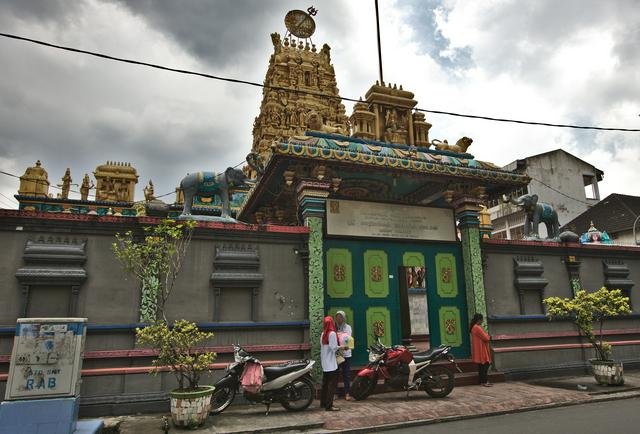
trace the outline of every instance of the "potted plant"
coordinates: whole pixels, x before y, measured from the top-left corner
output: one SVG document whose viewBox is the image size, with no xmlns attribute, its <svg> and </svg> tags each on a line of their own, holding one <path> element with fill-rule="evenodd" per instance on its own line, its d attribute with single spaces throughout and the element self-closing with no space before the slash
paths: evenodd
<svg viewBox="0 0 640 434">
<path fill-rule="evenodd" d="M 115 236 L 117 240 L 112 246 L 116 256 L 123 265 L 125 271 L 134 275 L 141 285 L 140 321 L 149 325 L 136 329 L 137 343 L 148 345 L 157 352 L 157 357 L 152 364 L 151 374 L 169 370 L 174 374 L 178 383 L 178 388 L 170 392 L 172 421 L 175 425 L 194 428 L 203 424 L 208 415 L 213 387 L 199 385 L 200 373 L 209 370 L 209 366 L 215 358 L 215 353 L 199 352 L 194 348 L 197 344 L 212 337 L 212 333 L 201 332 L 195 324 L 186 320 L 179 320 L 170 325 L 166 318 L 165 306 L 182 266 L 196 222 L 192 221 L 177 222 L 172 220 L 163 220 L 157 225 L 143 228 L 143 234 L 137 234 L 130 231 Z"/>
<path fill-rule="evenodd" d="M 547 307 L 547 314 L 551 319 L 555 319 L 571 317 L 581 334 L 585 336 L 594 348 L 596 357 L 590 360 L 595 378 L 599 384 L 614 385 L 620 385 L 624 383 L 623 370 L 623 364 L 611 359 L 612 348 L 610 344 L 604 341 L 602 332 L 604 320 L 610 317 L 631 313 L 628 297 L 622 295 L 621 290 L 611 290 L 603 287 L 597 291 L 588 294 L 585 290 L 578 290 L 574 298 L 548 297 L 544 301 Z M 599 324 L 599 337 L 594 336 L 593 325 L 594 321 Z"/>
<path fill-rule="evenodd" d="M 215 353 L 205 352 L 198 352 L 194 347 L 199 343 L 212 337 L 213 333 L 201 332 L 195 324 L 185 320 L 177 320 L 170 326 L 164 321 L 142 328 L 136 329 L 137 341 L 141 344 L 147 344 L 158 351 L 158 356 L 153 362 L 153 369 L 149 372 L 155 375 L 160 371 L 168 369 L 175 375 L 179 387 L 169 393 L 171 404 L 171 414 L 174 425 L 182 427 L 196 428 L 205 422 L 210 410 L 211 398 L 214 391 L 214 386 L 199 386 L 199 381 L 201 373 L 209 370 L 209 366 L 215 358 Z"/>
</svg>

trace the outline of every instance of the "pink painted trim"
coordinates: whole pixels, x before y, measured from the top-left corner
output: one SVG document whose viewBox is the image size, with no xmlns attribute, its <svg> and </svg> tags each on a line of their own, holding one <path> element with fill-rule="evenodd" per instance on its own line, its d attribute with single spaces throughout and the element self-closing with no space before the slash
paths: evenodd
<svg viewBox="0 0 640 434">
<path fill-rule="evenodd" d="M 492 340 L 496 341 L 503 340 L 514 340 L 535 339 L 550 338 L 573 337 L 578 337 L 579 333 L 575 331 L 568 331 L 566 332 L 539 332 L 519 334 L 514 334 L 492 335 Z M 607 336 L 614 335 L 640 334 L 640 329 L 613 329 L 611 330 L 603 330 L 602 334 Z"/>
<path fill-rule="evenodd" d="M 107 223 L 121 223 L 136 222 L 140 224 L 158 224 L 164 219 L 153 217 L 144 216 L 140 217 L 125 217 L 103 216 L 80 214 L 46 213 L 31 211 L 27 211 L 0 209 L 0 217 L 33 218 L 49 220 L 76 221 Z M 217 222 L 198 222 L 198 227 L 203 228 L 232 230 L 239 231 L 278 233 L 286 233 L 305 234 L 309 233 L 309 228 L 302 226 L 259 225 L 255 225 Z"/>
<path fill-rule="evenodd" d="M 593 346 L 588 343 L 583 343 L 581 344 L 578 343 L 574 344 L 564 344 L 544 345 L 528 346 L 506 347 L 493 348 L 494 353 L 520 352 L 531 351 L 540 351 L 557 350 L 568 349 L 589 348 Z M 607 342 L 613 346 L 640 345 L 640 340 L 630 340 L 626 341 Z"/>
<path fill-rule="evenodd" d="M 83 359 L 100 359 L 123 358 L 150 357 L 156 356 L 158 352 L 151 349 L 135 349 L 131 350 L 111 350 L 85 351 Z M 242 347 L 250 353 L 274 352 L 293 351 L 307 351 L 312 347 L 307 342 L 300 344 L 261 345 L 252 345 Z M 199 352 L 214 352 L 220 354 L 226 354 L 233 353 L 233 346 L 217 346 L 215 347 L 199 347 L 194 349 Z M 9 363 L 11 355 L 0 355 L 0 363 Z"/>
<path fill-rule="evenodd" d="M 489 238 L 485 238 L 480 241 L 484 244 L 506 245 L 527 246 L 539 246 L 561 248 L 566 248 L 568 247 L 577 249 L 596 250 L 616 250 L 639 251 L 640 247 L 625 245 L 620 245 L 592 244 L 570 243 L 560 243 L 540 241 L 512 240 Z"/>
<path fill-rule="evenodd" d="M 138 367 L 105 368 L 82 369 L 81 373 L 82 377 L 89 376 L 123 375 L 136 374 L 147 374 L 154 366 L 142 366 Z M 228 365 L 228 363 L 213 363 L 209 365 L 209 369 L 214 370 L 218 370 L 225 369 Z M 271 366 L 288 362 L 285 360 L 274 360 L 272 361 L 263 361 L 261 362 L 263 366 Z M 171 370 L 168 366 L 157 367 L 158 372 L 167 372 Z M 0 382 L 7 381 L 8 373 L 2 373 L 0 376 Z"/>
</svg>

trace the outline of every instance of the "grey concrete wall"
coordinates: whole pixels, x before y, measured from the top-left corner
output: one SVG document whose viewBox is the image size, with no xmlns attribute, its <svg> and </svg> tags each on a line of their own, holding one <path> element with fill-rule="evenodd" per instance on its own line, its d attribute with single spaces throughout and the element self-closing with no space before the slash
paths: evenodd
<svg viewBox="0 0 640 434">
<path fill-rule="evenodd" d="M 226 346 L 231 344 L 258 345 L 304 344 L 308 339 L 306 320 L 306 292 L 303 262 L 295 250 L 307 245 L 307 235 L 303 233 L 280 233 L 197 228 L 183 267 L 167 306 L 169 319 L 183 318 L 213 327 L 215 335 L 205 346 Z M 0 298 L 2 302 L 0 313 L 0 355 L 10 355 L 13 338 L 12 330 L 21 308 L 21 287 L 15 276 L 16 270 L 23 265 L 23 252 L 27 240 L 45 236 L 70 236 L 86 240 L 87 261 L 84 265 L 88 277 L 80 289 L 76 315 L 88 318 L 90 326 L 84 351 L 135 349 L 134 328 L 139 319 L 140 288 L 133 276 L 124 273 L 111 248 L 115 233 L 141 229 L 134 219 L 116 219 L 112 222 L 63 221 L 32 218 L 0 217 L 0 244 L 3 248 L 3 259 L 0 263 Z M 144 374 L 84 376 L 82 387 L 83 413 L 96 415 L 131 411 L 132 405 L 138 410 L 165 408 L 164 392 L 176 385 L 170 373 L 152 377 Z M 258 272 L 264 276 L 256 298 L 257 307 L 255 318 L 250 317 L 251 288 L 222 289 L 220 322 L 214 320 L 214 290 L 211 281 L 216 247 L 224 245 L 253 246 L 259 251 L 260 263 Z M 114 358 L 84 359 L 84 369 L 140 366 L 150 366 L 151 357 L 118 357 Z M 32 292 L 39 301 L 38 314 L 57 313 L 59 303 L 47 303 L 53 295 L 59 301 L 59 292 L 46 294 L 44 287 Z M 306 355 L 304 351 L 281 351 L 255 354 L 263 360 L 279 360 L 301 358 Z M 216 362 L 229 362 L 233 354 L 220 354 Z M 116 326 L 121 329 L 97 330 L 95 326 Z M 8 363 L 0 363 L 0 372 L 8 372 Z M 0 396 L 4 396 L 5 382 L 0 382 Z M 221 321 L 225 327 L 216 327 Z M 214 371 L 213 377 L 222 374 Z"/>
<path fill-rule="evenodd" d="M 594 357 L 592 348 L 569 348 L 563 349 L 553 348 L 532 351 L 516 350 L 520 347 L 531 347 L 586 343 L 587 341 L 574 336 L 544 336 L 549 334 L 572 333 L 578 331 L 571 321 L 550 321 L 546 319 L 539 303 L 541 297 L 571 297 L 572 293 L 565 261 L 570 254 L 581 260 L 580 278 L 583 289 L 594 290 L 604 286 L 605 279 L 603 261 L 614 259 L 623 261 L 630 269 L 629 279 L 636 283 L 629 293 L 633 311 L 631 315 L 608 320 L 605 324 L 605 330 L 624 330 L 633 332 L 606 336 L 607 341 L 640 341 L 640 250 L 617 248 L 595 248 L 576 245 L 569 246 L 559 245 L 555 246 L 521 242 L 490 241 L 482 243 L 485 268 L 484 278 L 490 334 L 497 337 L 508 336 L 512 338 L 493 340 L 494 349 L 517 349 L 513 351 L 494 353 L 494 360 L 496 368 L 516 378 L 537 375 L 551 375 L 587 369 L 589 359 Z M 542 276 L 550 281 L 542 293 L 533 290 L 525 300 L 525 316 L 520 313 L 519 295 L 514 283 L 515 274 L 513 258 L 524 256 L 531 257 L 543 263 L 544 271 Z M 640 345 L 614 345 L 614 357 L 632 365 L 640 365 Z"/>
</svg>

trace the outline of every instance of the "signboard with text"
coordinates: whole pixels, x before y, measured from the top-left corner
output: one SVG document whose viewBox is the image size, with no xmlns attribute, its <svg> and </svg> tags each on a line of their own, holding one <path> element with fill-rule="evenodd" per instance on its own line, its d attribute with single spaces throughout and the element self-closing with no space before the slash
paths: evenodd
<svg viewBox="0 0 640 434">
<path fill-rule="evenodd" d="M 452 209 L 389 204 L 329 199 L 327 203 L 327 235 L 334 235 L 385 238 L 395 238 L 421 240 L 456 241 L 455 223 Z"/>
<path fill-rule="evenodd" d="M 45 398 L 52 397 L 73 397 L 79 394 L 82 355 L 86 330 L 86 318 L 19 318 L 17 324 L 5 397 L 6 400 Z"/>
</svg>

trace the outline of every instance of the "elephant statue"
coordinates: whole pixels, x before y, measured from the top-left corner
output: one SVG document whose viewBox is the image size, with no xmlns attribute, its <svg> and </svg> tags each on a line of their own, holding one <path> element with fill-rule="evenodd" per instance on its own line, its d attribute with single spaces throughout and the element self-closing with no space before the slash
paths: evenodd
<svg viewBox="0 0 640 434">
<path fill-rule="evenodd" d="M 219 196 L 222 203 L 222 209 L 221 218 L 226 219 L 231 218 L 230 201 L 230 196 L 231 188 L 243 185 L 246 180 L 246 177 L 242 170 L 236 169 L 229 167 L 223 173 L 217 174 L 213 172 L 198 172 L 185 176 L 181 181 L 180 186 L 184 195 L 184 208 L 181 217 L 190 216 L 193 204 L 194 196 L 198 195 L 204 197 L 208 197 Z"/>
<path fill-rule="evenodd" d="M 542 202 L 538 203 L 538 195 L 525 194 L 516 199 L 510 196 L 503 196 L 503 201 L 508 202 L 514 205 L 522 207 L 525 213 L 524 230 L 524 234 L 525 238 L 530 237 L 539 237 L 539 223 L 544 223 L 547 229 L 548 239 L 553 239 L 559 237 L 559 223 L 557 213 L 550 204 Z"/>
</svg>

